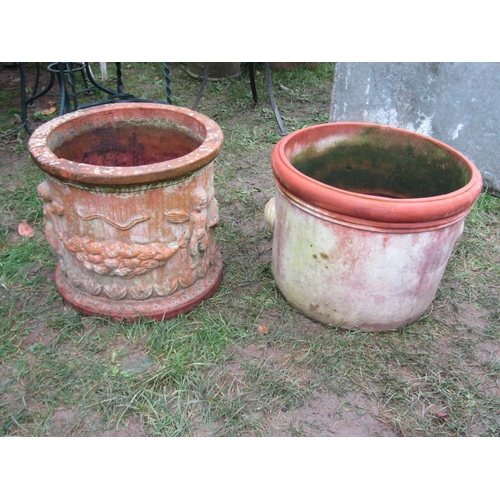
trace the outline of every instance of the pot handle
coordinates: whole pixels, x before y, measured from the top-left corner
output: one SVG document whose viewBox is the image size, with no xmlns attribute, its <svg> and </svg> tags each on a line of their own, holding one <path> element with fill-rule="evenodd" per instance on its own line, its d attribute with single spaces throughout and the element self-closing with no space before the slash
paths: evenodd
<svg viewBox="0 0 500 500">
<path fill-rule="evenodd" d="M 273 196 L 267 203 L 264 210 L 265 219 L 272 230 L 274 228 L 275 218 L 275 199 Z"/>
</svg>

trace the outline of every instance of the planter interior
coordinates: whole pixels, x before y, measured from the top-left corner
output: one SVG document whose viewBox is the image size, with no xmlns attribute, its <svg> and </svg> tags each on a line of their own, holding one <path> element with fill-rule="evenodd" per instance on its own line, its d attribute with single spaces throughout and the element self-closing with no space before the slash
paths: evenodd
<svg viewBox="0 0 500 500">
<path fill-rule="evenodd" d="M 48 175 L 38 190 L 43 199 L 47 239 L 59 255 L 56 277 L 56 284 L 64 299 L 76 309 L 86 314 L 96 314 L 118 319 L 134 320 L 142 316 L 160 320 L 170 318 L 192 309 L 215 292 L 222 276 L 222 260 L 212 231 L 218 222 L 218 209 L 213 187 L 213 160 L 220 151 L 223 141 L 221 128 L 206 116 L 183 108 L 153 103 L 126 103 L 101 106 L 74 112 L 55 119 L 36 130 L 30 139 L 29 148 L 33 160 Z"/>
<path fill-rule="evenodd" d="M 479 171 L 467 158 L 443 143 L 406 130 L 365 123 L 330 123 L 300 130 L 282 139 L 274 149 L 271 157 L 276 186 L 276 196 L 266 208 L 266 217 L 274 228 L 272 269 L 278 286 L 291 304 L 307 316 L 323 323 L 369 331 L 393 330 L 417 320 L 429 306 L 434 298 L 455 242 L 463 230 L 463 221 L 480 193 L 482 181 Z"/>
<path fill-rule="evenodd" d="M 186 128 L 182 129 L 171 122 L 164 122 L 152 120 L 143 120 L 139 122 L 127 121 L 123 120 L 95 127 L 84 126 L 75 133 L 65 133 L 61 131 L 51 136 L 48 142 L 49 147 L 57 157 L 66 159 L 74 162 L 100 166 L 112 166 L 129 167 L 159 163 L 175 159 L 184 156 L 198 148 L 204 140 L 196 132 Z"/>
<path fill-rule="evenodd" d="M 387 134 L 378 128 L 342 141 L 330 148 L 318 151 L 317 147 L 311 146 L 290 158 L 290 163 L 303 174 L 324 184 L 344 190 L 363 194 L 400 199 L 433 197 L 447 194 L 462 188 L 471 180 L 472 172 L 461 158 L 453 155 L 447 150 L 432 142 L 417 140 L 404 134 Z"/>
</svg>

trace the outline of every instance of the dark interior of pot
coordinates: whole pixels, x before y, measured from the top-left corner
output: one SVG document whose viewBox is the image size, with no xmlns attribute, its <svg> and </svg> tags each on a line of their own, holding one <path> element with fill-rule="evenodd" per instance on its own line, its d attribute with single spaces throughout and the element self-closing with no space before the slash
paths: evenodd
<svg viewBox="0 0 500 500">
<path fill-rule="evenodd" d="M 402 199 L 431 197 L 447 194 L 462 188 L 470 181 L 472 174 L 470 169 L 461 157 L 431 141 L 427 141 L 420 138 L 409 137 L 403 134 L 391 136 L 378 131 L 372 134 L 365 133 L 355 137 L 341 141 L 329 149 L 318 151 L 314 145 L 306 148 L 289 160 L 294 167 L 304 174 L 322 183 L 348 191 L 371 195 Z"/>
<path fill-rule="evenodd" d="M 146 165 L 168 161 L 185 155 L 197 149 L 202 143 L 203 139 L 186 127 L 181 126 L 173 122 L 150 120 L 152 121 L 118 121 L 99 126 L 53 132 L 48 142 L 49 147 L 57 157 L 76 162 L 99 166 L 118 166 L 122 167 Z"/>
</svg>

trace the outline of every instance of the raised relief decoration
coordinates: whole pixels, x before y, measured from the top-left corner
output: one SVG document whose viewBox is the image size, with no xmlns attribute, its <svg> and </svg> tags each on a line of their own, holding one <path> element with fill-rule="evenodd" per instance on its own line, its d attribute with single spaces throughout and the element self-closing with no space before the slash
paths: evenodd
<svg viewBox="0 0 500 500">
<path fill-rule="evenodd" d="M 146 244 L 129 244 L 122 242 L 103 242 L 87 237 L 74 236 L 68 239 L 63 240 L 64 248 L 74 254 L 87 270 L 103 275 L 126 277 L 129 278 L 146 273 L 151 270 L 164 265 L 169 258 L 186 245 L 184 238 L 166 245 L 158 243 Z"/>
<path fill-rule="evenodd" d="M 181 210 L 167 211 L 165 214 L 168 221 L 175 224 L 189 223 L 186 239 L 188 241 L 189 255 L 191 259 L 191 269 L 197 268 L 200 264 L 203 254 L 209 246 L 208 229 L 219 223 L 218 206 L 216 199 L 213 196 L 210 200 L 205 189 L 198 187 L 191 193 L 193 206 L 194 210 L 189 213 Z"/>
<path fill-rule="evenodd" d="M 131 244 L 120 241 L 103 242 L 86 236 L 64 236 L 61 231 L 59 218 L 64 215 L 64 207 L 52 198 L 48 183 L 44 181 L 37 189 L 43 200 L 47 238 L 50 243 L 60 253 L 64 248 L 76 257 L 88 271 L 101 275 L 126 278 L 142 275 L 165 264 L 172 256 L 182 249 L 184 254 L 182 261 L 189 259 L 189 264 L 179 276 L 165 282 L 132 286 L 122 283 L 102 284 L 93 281 L 90 276 L 84 276 L 63 266 L 63 271 L 71 285 L 95 297 L 103 293 L 111 299 L 119 301 L 128 296 L 137 300 L 146 300 L 154 295 L 164 297 L 171 295 L 181 288 L 185 289 L 190 287 L 199 279 L 207 274 L 214 257 L 210 244 L 209 229 L 219 223 L 218 205 L 215 197 L 209 197 L 205 189 L 198 187 L 191 192 L 192 211 L 177 209 L 165 212 L 166 220 L 173 224 L 187 224 L 181 239 L 170 243 Z M 118 221 L 96 212 L 81 213 L 77 215 L 85 221 L 99 219 L 122 231 L 126 231 L 138 224 L 151 219 L 151 214 L 134 216 L 125 221 Z"/>
<path fill-rule="evenodd" d="M 211 255 L 207 255 L 207 251 L 210 247 L 209 232 L 209 228 L 219 224 L 218 204 L 214 197 L 209 198 L 208 194 L 204 188 L 196 187 L 191 194 L 193 209 L 190 213 L 181 210 L 177 210 L 165 212 L 166 217 L 169 222 L 176 224 L 188 223 L 186 238 L 188 251 L 186 258 L 190 258 L 190 265 L 188 269 L 178 280 L 179 285 L 184 288 L 188 288 L 198 279 L 206 275 L 210 266 Z"/>
<path fill-rule="evenodd" d="M 48 182 L 44 181 L 38 186 L 38 192 L 44 203 L 44 208 L 43 208 L 45 224 L 45 232 L 47 240 L 52 247 L 60 254 L 60 241 L 62 237 L 59 227 L 59 222 L 55 216 L 60 217 L 64 215 L 64 207 L 56 201 L 53 201 Z"/>
<path fill-rule="evenodd" d="M 127 294 L 127 287 L 125 286 L 120 286 L 116 284 L 112 284 L 114 285 L 108 285 L 104 286 L 104 291 L 105 293 L 110 299 L 115 300 L 120 300 L 124 298 Z"/>
<path fill-rule="evenodd" d="M 125 231 L 130 229 L 136 225 L 142 222 L 149 220 L 152 217 L 149 215 L 135 216 L 131 217 L 126 221 L 122 223 L 116 221 L 107 216 L 96 213 L 92 213 L 84 214 L 78 213 L 79 217 L 85 221 L 97 219 L 102 220 L 116 228 L 120 230 Z"/>
</svg>

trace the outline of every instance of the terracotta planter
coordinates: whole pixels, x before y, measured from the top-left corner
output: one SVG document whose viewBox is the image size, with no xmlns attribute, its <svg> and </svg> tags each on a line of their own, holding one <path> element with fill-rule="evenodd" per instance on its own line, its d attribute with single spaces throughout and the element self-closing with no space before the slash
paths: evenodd
<svg viewBox="0 0 500 500">
<path fill-rule="evenodd" d="M 38 191 L 44 201 L 46 236 L 59 255 L 56 274 L 56 284 L 63 298 L 78 311 L 121 319 L 135 319 L 141 316 L 162 320 L 190 310 L 214 293 L 219 284 L 222 273 L 222 259 L 212 230 L 218 221 L 218 211 L 213 186 L 213 161 L 222 147 L 223 137 L 220 127 L 206 116 L 184 108 L 154 103 L 125 103 L 100 106 L 63 115 L 43 125 L 34 132 L 29 141 L 29 149 L 32 159 L 47 174 Z"/>
<path fill-rule="evenodd" d="M 308 69 L 315 69 L 318 63 L 310 62 L 271 62 L 270 65 L 273 70 L 283 71 L 287 71 L 292 70 L 299 67 L 304 67 Z"/>
<path fill-rule="evenodd" d="M 330 123 L 302 129 L 285 137 L 276 145 L 271 157 L 277 194 L 266 206 L 266 218 L 274 228 L 272 266 L 274 277 L 285 298 L 303 314 L 322 323 L 370 331 L 392 330 L 414 322 L 425 312 L 434 298 L 455 242 L 463 231 L 464 221 L 481 191 L 482 179 L 478 169 L 463 155 L 443 143 L 409 131 L 374 124 L 358 123 Z"/>
<path fill-rule="evenodd" d="M 235 78 L 241 74 L 241 62 L 209 62 L 208 76 L 208 80 L 216 81 L 225 78 Z M 192 63 L 187 63 L 187 70 L 189 75 L 194 78 L 203 79 L 205 68 L 205 63 L 190 62 Z"/>
</svg>

